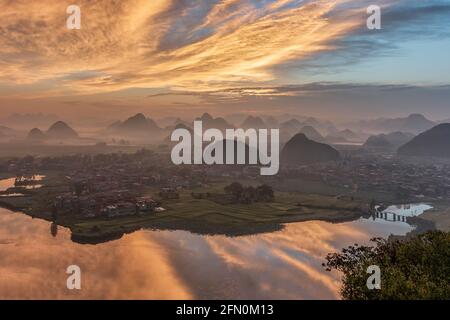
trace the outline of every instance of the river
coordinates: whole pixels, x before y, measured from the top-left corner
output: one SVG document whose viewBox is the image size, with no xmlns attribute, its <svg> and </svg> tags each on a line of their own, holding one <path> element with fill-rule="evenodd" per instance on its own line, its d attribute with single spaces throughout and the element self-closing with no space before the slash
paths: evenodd
<svg viewBox="0 0 450 320">
<path fill-rule="evenodd" d="M 339 274 L 326 272 L 321 265 L 327 253 L 338 251 L 344 247 L 356 243 L 367 243 L 370 238 L 377 236 L 387 237 L 391 234 L 404 235 L 413 228 L 404 221 L 391 221 L 388 217 L 365 219 L 337 224 L 315 221 L 287 224 L 283 230 L 271 233 L 231 238 L 223 236 L 202 236 L 183 231 L 154 231 L 142 230 L 125 236 L 121 239 L 97 245 L 84 245 L 71 242 L 70 231 L 62 227 L 55 228 L 48 222 L 0 208 L 0 299 L 230 299 L 339 299 Z M 77 265 L 82 269 L 82 290 L 71 291 L 66 288 L 66 268 L 70 265 Z M 406 215 L 416 215 L 431 207 L 420 205 L 397 207 L 398 211 Z"/>
</svg>

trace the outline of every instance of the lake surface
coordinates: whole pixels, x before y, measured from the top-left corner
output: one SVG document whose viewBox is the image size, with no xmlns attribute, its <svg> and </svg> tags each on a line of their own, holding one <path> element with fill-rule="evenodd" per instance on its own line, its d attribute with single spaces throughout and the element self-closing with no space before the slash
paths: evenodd
<svg viewBox="0 0 450 320">
<path fill-rule="evenodd" d="M 336 224 L 315 221 L 289 224 L 281 231 L 271 233 L 231 238 L 223 236 L 201 236 L 182 231 L 139 231 L 125 236 L 119 240 L 97 245 L 81 245 L 70 241 L 70 231 L 39 219 L 33 219 L 23 214 L 0 208 L 0 299 L 195 299 L 339 299 L 339 274 L 326 272 L 321 265 L 327 253 L 339 251 L 344 247 L 356 243 L 367 243 L 370 238 L 377 236 L 387 237 L 391 234 L 403 235 L 412 230 L 411 226 L 401 221 L 389 221 L 383 218 L 360 219 L 352 222 Z M 70 265 L 78 265 L 82 271 L 82 290 L 72 292 L 66 288 L 66 268 Z M 412 205 L 409 210 L 419 210 L 417 205 Z"/>
</svg>

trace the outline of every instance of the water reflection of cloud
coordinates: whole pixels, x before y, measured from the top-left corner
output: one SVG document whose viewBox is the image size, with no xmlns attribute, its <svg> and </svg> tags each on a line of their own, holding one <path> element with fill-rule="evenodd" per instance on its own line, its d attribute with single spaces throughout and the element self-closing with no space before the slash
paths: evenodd
<svg viewBox="0 0 450 320">
<path fill-rule="evenodd" d="M 141 231 L 125 236 L 120 240 L 94 246 L 71 243 L 69 231 L 60 227 L 56 239 L 51 235 L 49 223 L 0 209 L 0 298 L 28 298 L 57 299 L 75 298 L 118 299 L 176 299 L 180 298 L 237 299 L 338 299 L 339 274 L 325 272 L 321 265 L 327 253 L 337 251 L 343 247 L 355 243 L 366 243 L 372 236 L 387 236 L 391 233 L 401 234 L 412 230 L 403 224 L 380 224 L 362 220 L 349 223 L 333 224 L 316 221 L 288 224 L 282 231 L 258 235 L 232 238 L 221 236 L 201 236 L 182 231 Z M 66 278 L 65 269 L 72 264 L 80 265 L 83 273 L 82 291 L 73 293 L 65 288 Z"/>
<path fill-rule="evenodd" d="M 181 275 L 194 290 L 197 296 L 205 297 L 218 296 L 226 298 L 268 299 L 272 298 L 295 299 L 337 299 L 340 281 L 338 273 L 326 273 L 321 265 L 327 253 L 338 251 L 343 247 L 356 243 L 367 243 L 372 236 L 387 236 L 391 233 L 405 233 L 412 228 L 401 225 L 379 225 L 378 229 L 367 221 L 361 221 L 339 224 L 312 221 L 310 222 L 290 224 L 283 230 L 279 232 L 246 237 L 230 238 L 219 236 L 212 236 L 202 238 L 185 232 L 176 232 L 162 237 L 162 241 L 176 241 L 192 243 L 191 252 L 184 257 L 178 252 L 170 257 L 173 263 L 182 267 Z"/>
<path fill-rule="evenodd" d="M 32 219 L 20 214 L 14 214 L 0 208 L 0 299 L 70 299 L 74 298 L 119 299 L 160 299 L 191 298 L 191 294 L 179 278 L 167 259 L 164 248 L 138 233 L 126 238 L 122 246 L 117 242 L 112 242 L 98 246 L 80 245 L 70 242 L 70 235 L 68 231 L 60 228 L 58 235 L 56 239 L 51 236 L 48 223 Z M 78 264 L 82 270 L 82 290 L 78 292 L 71 292 L 65 288 L 66 278 L 65 270 L 70 264 Z"/>
<path fill-rule="evenodd" d="M 15 178 L 10 178 L 6 179 L 0 179 L 0 191 L 5 191 L 9 188 L 13 187 L 15 182 Z"/>
</svg>

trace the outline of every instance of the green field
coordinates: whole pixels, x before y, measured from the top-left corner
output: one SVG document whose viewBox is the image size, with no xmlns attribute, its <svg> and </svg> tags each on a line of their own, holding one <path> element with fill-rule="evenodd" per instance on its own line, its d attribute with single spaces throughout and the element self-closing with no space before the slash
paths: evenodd
<svg viewBox="0 0 450 320">
<path fill-rule="evenodd" d="M 159 213 L 151 213 L 145 216 L 134 216 L 110 219 L 94 219 L 83 221 L 72 221 L 69 225 L 76 240 L 88 242 L 95 242 L 103 237 L 107 239 L 118 237 L 125 233 L 132 232 L 142 228 L 164 230 L 184 230 L 200 234 L 218 234 L 232 236 L 247 235 L 274 231 L 282 229 L 285 223 L 313 220 L 321 220 L 331 222 L 337 222 L 350 221 L 358 218 L 367 212 L 367 208 L 363 203 L 339 200 L 334 197 L 286 193 L 277 193 L 275 202 L 268 203 L 255 203 L 248 205 L 240 204 L 224 205 L 205 199 L 192 199 L 190 192 L 183 192 L 179 200 L 162 203 L 167 211 Z"/>
</svg>

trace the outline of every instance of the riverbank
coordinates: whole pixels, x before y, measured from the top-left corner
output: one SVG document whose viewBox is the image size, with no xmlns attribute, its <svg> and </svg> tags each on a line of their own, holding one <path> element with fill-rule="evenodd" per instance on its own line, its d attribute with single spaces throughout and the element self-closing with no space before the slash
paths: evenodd
<svg viewBox="0 0 450 320">
<path fill-rule="evenodd" d="M 140 228 L 164 230 L 182 230 L 202 235 L 213 235 L 242 236 L 281 230 L 285 223 L 299 222 L 317 220 L 335 223 L 355 220 L 367 213 L 368 208 L 363 203 L 343 201 L 335 198 L 315 195 L 287 194 L 276 194 L 275 202 L 265 203 L 223 205 L 204 199 L 193 199 L 188 191 L 180 194 L 180 199 L 164 203 L 165 212 L 155 213 L 142 217 L 135 216 L 111 219 L 94 219 L 72 224 L 71 229 L 76 240 L 83 239 L 88 242 L 103 237 L 112 237 L 117 233 L 125 233 L 132 232 Z"/>
<path fill-rule="evenodd" d="M 450 232 L 450 203 L 446 202 L 434 203 L 434 208 L 426 212 L 419 217 L 430 222 L 435 224 L 436 229 L 443 231 Z"/>
<path fill-rule="evenodd" d="M 186 190 L 180 193 L 180 199 L 163 201 L 163 205 L 166 211 L 149 213 L 145 215 L 136 215 L 112 218 L 85 218 L 73 215 L 58 215 L 55 222 L 50 209 L 50 204 L 57 190 L 60 191 L 64 184 L 61 177 L 51 176 L 46 180 L 49 184 L 33 192 L 32 196 L 4 198 L 0 201 L 0 205 L 14 211 L 20 211 L 30 216 L 54 222 L 71 230 L 73 240 L 82 243 L 99 243 L 119 238 L 126 234 L 142 229 L 163 230 L 182 230 L 202 235 L 216 235 L 237 236 L 250 235 L 275 231 L 283 229 L 283 224 L 288 223 L 318 220 L 335 223 L 355 220 L 364 215 L 368 214 L 368 207 L 364 202 L 353 200 L 345 200 L 330 196 L 312 195 L 297 193 L 276 193 L 274 202 L 264 203 L 242 204 L 229 204 L 225 205 L 206 199 L 194 199 L 191 195 L 191 190 Z"/>
<path fill-rule="evenodd" d="M 227 197 L 223 190 L 231 181 L 217 181 L 203 188 L 185 189 L 180 192 L 180 199 L 157 199 L 158 189 L 147 188 L 141 192 L 140 196 L 151 196 L 161 202 L 166 211 L 112 218 L 104 217 L 90 218 L 74 214 L 54 214 L 51 209 L 54 200 L 58 194 L 72 191 L 65 175 L 58 172 L 46 172 L 41 188 L 28 190 L 24 196 L 0 197 L 0 206 L 16 212 L 22 212 L 32 217 L 43 219 L 71 229 L 73 241 L 81 243 L 100 243 L 120 238 L 125 234 L 134 232 L 141 229 L 160 230 L 182 230 L 201 235 L 223 235 L 232 237 L 258 234 L 281 230 L 288 223 L 311 221 L 315 220 L 333 223 L 353 221 L 363 217 L 369 217 L 369 208 L 367 199 L 347 196 L 320 195 L 303 192 L 276 192 L 274 201 L 248 204 L 231 203 L 223 200 Z M 416 227 L 413 233 L 434 229 L 446 230 L 449 226 L 448 204 L 440 204 L 419 217 L 408 218 L 408 223 Z M 195 193 L 215 195 L 210 197 L 194 197 Z M 244 184 L 257 186 L 259 182 L 248 180 Z"/>
</svg>

